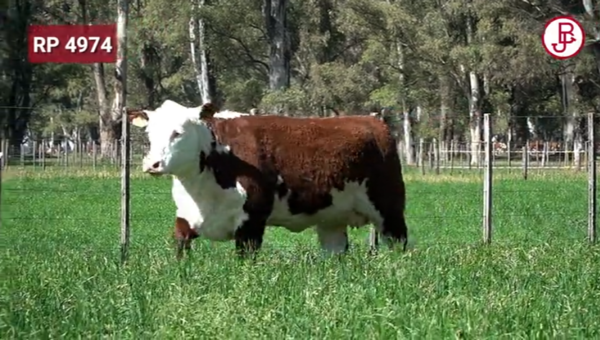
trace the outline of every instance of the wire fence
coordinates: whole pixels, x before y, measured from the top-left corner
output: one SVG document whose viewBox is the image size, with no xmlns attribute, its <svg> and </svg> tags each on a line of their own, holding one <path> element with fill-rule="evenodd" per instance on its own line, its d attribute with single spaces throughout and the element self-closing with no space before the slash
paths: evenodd
<svg viewBox="0 0 600 340">
<path fill-rule="evenodd" d="M 3 141 L 0 147 L 3 153 L 5 169 L 13 168 L 30 170 L 83 169 L 97 170 L 120 169 L 122 165 L 122 158 L 120 154 L 120 140 L 115 140 L 104 151 L 98 143 L 88 142 L 55 144 L 52 148 L 52 143 L 45 140 L 28 142 L 19 146 L 11 146 Z M 588 142 L 584 142 L 580 150 L 567 149 L 563 143 L 537 141 L 524 143 L 523 147 L 516 147 L 502 143 L 493 143 L 493 168 L 516 170 L 535 169 L 552 170 L 569 169 L 582 170 L 587 162 L 588 156 Z M 421 139 L 408 152 L 413 152 L 412 161 L 407 161 L 407 149 L 402 141 L 398 142 L 398 149 L 405 167 L 413 166 L 421 169 L 422 173 L 431 172 L 452 172 L 456 170 L 480 170 L 484 168 L 485 162 L 484 142 L 472 143 L 453 141 L 447 143 L 442 141 Z M 130 146 L 130 165 L 135 166 L 141 165 L 143 156 L 148 149 L 148 144 L 133 142 Z M 474 143 L 479 150 L 471 151 Z"/>
<path fill-rule="evenodd" d="M 517 142 L 494 140 L 493 120 L 486 116 L 481 142 L 473 143 L 462 141 L 443 142 L 425 138 L 414 143 L 412 164 L 408 164 L 405 145 L 399 143 L 407 186 L 407 219 L 411 235 L 416 235 L 418 249 L 446 245 L 464 245 L 494 242 L 511 244 L 518 240 L 537 240 L 542 243 L 560 240 L 596 239 L 596 155 L 593 123 L 588 125 L 588 138 L 578 146 L 562 142 L 532 140 Z M 39 140 L 15 148 L 2 141 L 2 181 L 0 209 L 4 225 L 12 224 L 12 229 L 26 228 L 33 224 L 44 224 L 48 232 L 43 237 L 59 243 L 76 235 L 84 242 L 94 237 L 94 230 L 116 227 L 121 216 L 119 175 L 123 162 L 120 140 L 103 149 L 95 143 L 61 143 Z M 148 241 L 171 234 L 174 217 L 169 179 L 149 181 L 139 170 L 143 156 L 148 147 L 144 140 L 131 140 L 129 164 L 132 170 L 131 200 L 131 227 L 141 244 L 163 247 L 166 243 Z M 287 239 L 297 238 L 302 241 L 285 242 L 285 246 L 298 247 L 307 237 L 288 234 L 280 229 L 274 233 Z"/>
<path fill-rule="evenodd" d="M 115 140 L 107 144 L 104 148 L 98 143 L 90 141 L 86 142 L 74 142 L 70 139 L 56 140 L 49 140 L 43 139 L 30 141 L 18 146 L 11 145 L 6 141 L 0 142 L 0 148 L 4 158 L 3 166 L 6 171 L 12 168 L 31 171 L 56 170 L 61 169 L 67 171 L 78 169 L 84 169 L 93 171 L 102 170 L 120 169 L 124 163 L 121 154 L 121 140 Z M 142 158 L 148 148 L 148 144 L 141 140 L 134 140 L 129 144 L 130 152 L 129 163 L 134 166 L 141 164 Z"/>
</svg>

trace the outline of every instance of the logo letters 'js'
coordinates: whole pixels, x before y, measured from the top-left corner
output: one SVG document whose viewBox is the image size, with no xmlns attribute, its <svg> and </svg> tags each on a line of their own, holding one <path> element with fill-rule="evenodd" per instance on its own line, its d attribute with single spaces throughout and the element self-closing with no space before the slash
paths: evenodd
<svg viewBox="0 0 600 340">
<path fill-rule="evenodd" d="M 569 22 L 560 22 L 558 30 L 558 43 L 551 43 L 553 50 L 557 53 L 561 53 L 565 51 L 568 45 L 577 41 L 577 40 L 574 36 L 573 29 L 574 31 L 574 25 Z"/>
</svg>

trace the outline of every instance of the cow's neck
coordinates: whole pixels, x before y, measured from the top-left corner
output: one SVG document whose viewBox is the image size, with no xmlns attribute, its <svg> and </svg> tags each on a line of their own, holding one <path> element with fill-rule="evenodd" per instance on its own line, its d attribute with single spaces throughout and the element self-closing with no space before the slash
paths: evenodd
<svg viewBox="0 0 600 340">
<path fill-rule="evenodd" d="M 185 174 L 174 175 L 173 179 L 179 182 L 190 194 L 198 192 L 199 188 L 208 185 L 212 179 L 214 183 L 214 177 L 212 173 L 206 168 L 201 171 L 199 167 L 198 167 Z M 200 165 L 200 161 L 199 159 L 194 163 Z"/>
<path fill-rule="evenodd" d="M 204 121 L 204 124 L 196 126 L 198 135 L 205 137 L 200 140 L 206 141 L 207 136 L 211 142 L 207 148 L 202 151 L 195 163 L 199 168 L 193 167 L 189 173 L 181 174 L 173 177 L 174 181 L 178 181 L 185 189 L 189 193 L 193 195 L 198 194 L 200 189 L 202 186 L 211 185 L 214 180 L 214 176 L 210 170 L 206 168 L 207 164 L 201 166 L 202 161 L 201 158 L 203 153 L 205 158 L 219 146 L 216 136 L 212 129 L 212 120 Z"/>
<path fill-rule="evenodd" d="M 195 173 L 190 175 L 184 176 L 173 176 L 173 181 L 179 182 L 179 185 L 183 187 L 190 195 L 195 196 L 199 194 L 202 189 L 203 185 L 205 185 L 207 178 L 210 174 L 209 175 L 206 171 L 201 173 Z"/>
</svg>

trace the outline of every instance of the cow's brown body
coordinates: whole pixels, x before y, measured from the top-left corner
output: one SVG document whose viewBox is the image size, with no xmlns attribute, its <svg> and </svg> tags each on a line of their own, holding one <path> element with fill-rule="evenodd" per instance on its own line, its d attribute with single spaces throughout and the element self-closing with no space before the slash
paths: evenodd
<svg viewBox="0 0 600 340">
<path fill-rule="evenodd" d="M 343 190 L 346 182 L 366 182 L 368 197 L 384 219 L 380 232 L 395 240 L 405 242 L 407 237 L 407 228 L 404 220 L 405 198 L 405 189 L 401 173 L 401 166 L 393 138 L 384 123 L 371 117 L 359 116 L 336 118 L 292 118 L 276 116 L 258 116 L 230 119 L 208 119 L 207 122 L 219 143 L 230 146 L 231 152 L 225 154 L 214 151 L 207 155 L 201 155 L 200 171 L 213 170 L 217 181 L 223 189 L 234 187 L 239 181 L 249 194 L 244 209 L 251 218 L 235 234 L 237 249 L 260 248 L 265 227 L 276 197 L 283 198 L 291 191 L 287 202 L 291 214 L 313 214 L 332 205 L 331 189 Z M 283 179 L 282 183 L 278 183 L 278 178 Z"/>
</svg>

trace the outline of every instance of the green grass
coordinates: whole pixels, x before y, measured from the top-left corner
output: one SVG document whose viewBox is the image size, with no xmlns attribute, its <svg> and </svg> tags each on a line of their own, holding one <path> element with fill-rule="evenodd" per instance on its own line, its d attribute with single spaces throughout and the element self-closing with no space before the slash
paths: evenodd
<svg viewBox="0 0 600 340">
<path fill-rule="evenodd" d="M 407 217 L 414 249 L 404 254 L 384 251 L 374 258 L 366 257 L 367 228 L 351 231 L 353 250 L 342 260 L 321 257 L 314 233 L 293 234 L 282 230 L 269 230 L 262 253 L 256 263 L 238 261 L 233 254 L 233 243 L 195 242 L 192 261 L 176 263 L 171 241 L 174 206 L 170 198 L 170 180 L 136 176 L 132 181 L 132 232 L 129 264 L 124 269 L 117 266 L 120 212 L 119 181 L 113 172 L 94 177 L 82 172 L 71 177 L 49 172 L 45 175 L 26 173 L 6 173 L 2 196 L 2 227 L 0 231 L 0 339 L 94 338 L 135 339 L 215 338 L 226 339 L 340 339 L 545 338 L 600 337 L 600 249 L 586 244 L 587 194 L 585 175 L 532 173 L 528 181 L 500 172 L 494 184 L 494 244 L 481 246 L 482 193 L 479 173 L 423 177 L 411 170 L 407 171 L 408 208 Z"/>
</svg>

